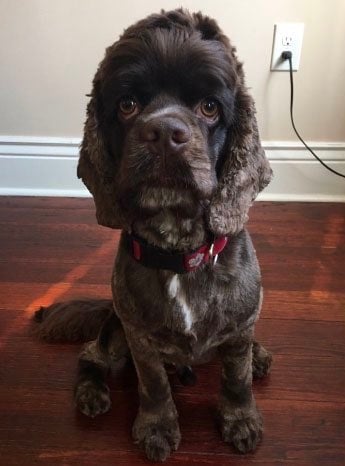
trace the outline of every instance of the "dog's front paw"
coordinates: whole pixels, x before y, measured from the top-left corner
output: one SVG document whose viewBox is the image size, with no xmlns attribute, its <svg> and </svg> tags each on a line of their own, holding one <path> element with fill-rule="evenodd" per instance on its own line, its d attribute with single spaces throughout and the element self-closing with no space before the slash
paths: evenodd
<svg viewBox="0 0 345 466">
<path fill-rule="evenodd" d="M 133 435 L 134 441 L 140 445 L 144 450 L 149 461 L 161 462 L 165 461 L 169 456 L 172 450 L 177 450 L 181 439 L 181 436 L 177 420 L 176 418 L 171 419 L 161 418 L 155 422 L 150 415 L 146 416 L 140 413 L 137 417 L 133 427 Z"/>
<path fill-rule="evenodd" d="M 96 384 L 92 381 L 87 380 L 78 383 L 75 388 L 75 402 L 80 411 L 84 414 L 92 418 L 98 415 L 106 412 L 110 409 L 111 403 L 109 392 L 109 389 L 106 384 L 102 383 Z"/>
<path fill-rule="evenodd" d="M 232 413 L 220 414 L 220 426 L 223 440 L 228 443 L 232 443 L 237 450 L 242 453 L 246 453 L 255 450 L 256 447 L 262 436 L 263 429 L 262 416 L 255 407 L 248 409 L 235 408 Z"/>
</svg>

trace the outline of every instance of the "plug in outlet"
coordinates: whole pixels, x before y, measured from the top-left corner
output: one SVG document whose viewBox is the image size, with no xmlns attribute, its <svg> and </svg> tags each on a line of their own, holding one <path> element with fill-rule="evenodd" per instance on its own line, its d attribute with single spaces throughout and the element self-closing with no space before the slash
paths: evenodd
<svg viewBox="0 0 345 466">
<path fill-rule="evenodd" d="M 304 23 L 279 23 L 275 25 L 274 32 L 273 46 L 272 50 L 271 71 L 289 71 L 289 64 L 288 60 L 282 60 L 281 56 L 284 51 L 292 51 L 292 67 L 294 71 L 298 71 L 299 67 L 302 45 L 304 29 Z"/>
</svg>

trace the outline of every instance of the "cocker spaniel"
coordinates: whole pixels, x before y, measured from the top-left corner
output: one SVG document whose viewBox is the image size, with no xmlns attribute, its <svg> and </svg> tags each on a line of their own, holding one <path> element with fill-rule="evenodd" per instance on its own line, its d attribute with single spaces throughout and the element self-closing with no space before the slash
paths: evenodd
<svg viewBox="0 0 345 466">
<path fill-rule="evenodd" d="M 178 418 L 165 368 L 166 363 L 174 364 L 183 384 L 195 381 L 191 366 L 208 360 L 218 354 L 222 363 L 221 388 L 218 417 L 222 437 L 242 453 L 255 449 L 262 433 L 262 419 L 252 394 L 252 376 L 264 376 L 269 371 L 271 356 L 253 337 L 255 322 L 259 315 L 262 298 L 260 269 L 248 231 L 244 228 L 250 206 L 259 192 L 269 183 L 272 173 L 260 143 L 253 101 L 245 86 L 243 69 L 236 56 L 236 51 L 215 21 L 199 13 L 194 15 L 181 9 L 149 16 L 128 28 L 116 43 L 109 47 L 94 77 L 80 153 L 78 174 L 93 195 L 99 224 L 123 230 L 112 278 L 113 301 L 81 302 L 55 305 L 37 312 L 36 320 L 41 321 L 39 333 L 48 339 L 90 337 L 101 327 L 98 338 L 85 346 L 79 358 L 79 372 L 75 390 L 76 403 L 82 412 L 92 417 L 109 410 L 110 401 L 106 378 L 111 362 L 130 354 L 138 374 L 140 406 L 133 428 L 133 437 L 151 460 L 164 461 L 181 441 Z"/>
</svg>

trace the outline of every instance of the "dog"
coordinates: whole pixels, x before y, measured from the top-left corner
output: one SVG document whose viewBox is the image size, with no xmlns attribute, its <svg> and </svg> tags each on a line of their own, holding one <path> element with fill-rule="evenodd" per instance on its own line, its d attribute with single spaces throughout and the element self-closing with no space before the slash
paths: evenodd
<svg viewBox="0 0 345 466">
<path fill-rule="evenodd" d="M 90 340 L 81 352 L 75 391 L 76 404 L 83 413 L 93 417 L 110 409 L 110 400 L 106 377 L 111 363 L 130 354 L 137 372 L 140 406 L 133 428 L 133 437 L 151 461 L 163 461 L 178 447 L 181 438 L 177 414 L 164 364 L 174 364 L 183 384 L 196 381 L 191 367 L 218 355 L 222 363 L 221 390 L 218 411 L 218 422 L 223 439 L 242 453 L 254 450 L 262 435 L 262 418 L 257 408 L 252 391 L 252 375 L 262 377 L 269 372 L 272 357 L 254 338 L 254 326 L 261 308 L 262 292 L 260 270 L 250 235 L 244 226 L 248 218 L 248 211 L 257 195 L 270 182 L 272 171 L 260 143 L 253 100 L 246 89 L 242 64 L 238 61 L 235 49 L 213 19 L 179 9 L 149 16 L 125 30 L 120 39 L 107 49 L 94 78 L 80 152 L 78 175 L 93 195 L 98 223 L 106 227 L 122 229 L 122 233 L 112 279 L 113 301 L 80 301 L 43 308 L 36 313 L 36 320 L 41 322 L 39 332 L 46 339 Z"/>
</svg>

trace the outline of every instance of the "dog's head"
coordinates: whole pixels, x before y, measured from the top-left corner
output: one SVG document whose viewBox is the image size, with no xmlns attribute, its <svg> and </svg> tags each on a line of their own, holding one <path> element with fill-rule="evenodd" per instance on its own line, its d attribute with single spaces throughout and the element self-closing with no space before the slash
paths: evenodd
<svg viewBox="0 0 345 466">
<path fill-rule="evenodd" d="M 128 228 L 136 218 L 146 212 L 154 211 L 170 203 L 172 207 L 184 207 L 202 202 L 206 209 L 205 213 L 209 229 L 216 235 L 233 233 L 241 229 L 247 217 L 247 212 L 257 193 L 270 181 L 271 171 L 259 142 L 254 104 L 245 87 L 242 66 L 237 60 L 234 49 L 214 21 L 199 14 L 191 15 L 181 9 L 148 17 L 126 30 L 119 41 L 108 48 L 95 76 L 87 114 L 77 173 L 94 196 L 98 222 L 103 225 L 115 228 Z"/>
</svg>

